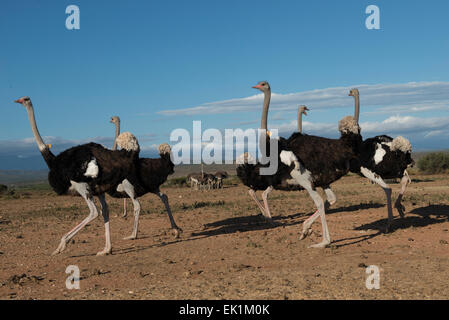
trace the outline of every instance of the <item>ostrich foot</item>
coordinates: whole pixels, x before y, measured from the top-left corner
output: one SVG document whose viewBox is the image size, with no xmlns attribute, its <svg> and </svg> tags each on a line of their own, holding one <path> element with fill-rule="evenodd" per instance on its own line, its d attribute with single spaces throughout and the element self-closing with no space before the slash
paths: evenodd
<svg viewBox="0 0 449 320">
<path fill-rule="evenodd" d="M 182 235 L 183 230 L 181 229 L 182 228 L 176 227 L 172 229 L 172 233 L 173 233 L 175 239 L 181 238 L 180 237 L 181 233 Z"/>
<path fill-rule="evenodd" d="M 274 224 L 274 222 L 271 216 L 270 217 L 263 215 L 262 216 L 263 220 L 267 223 L 270 224 Z"/>
<path fill-rule="evenodd" d="M 405 209 L 404 205 L 401 204 L 401 203 L 397 203 L 396 202 L 395 207 L 397 210 L 401 218 L 404 218 L 405 216 Z"/>
<path fill-rule="evenodd" d="M 66 247 L 66 243 L 65 241 L 61 241 L 60 245 L 58 247 L 52 254 L 52 256 L 56 255 L 63 252 L 64 251 Z"/>
<path fill-rule="evenodd" d="M 124 211 L 122 216 L 123 218 L 127 217 L 127 211 Z"/>
<path fill-rule="evenodd" d="M 135 240 L 137 237 L 138 236 L 133 234 L 129 236 L 123 238 L 123 240 Z"/>
<path fill-rule="evenodd" d="M 303 230 L 300 235 L 299 240 L 302 240 L 313 233 L 313 230 L 310 228 L 306 229 L 308 230 Z"/>
<path fill-rule="evenodd" d="M 98 256 L 103 256 L 107 255 L 112 254 L 112 248 L 105 248 L 105 249 L 101 251 L 96 254 Z"/>
<path fill-rule="evenodd" d="M 317 244 L 310 245 L 308 248 L 323 248 L 327 247 L 330 243 L 331 242 L 327 240 L 323 240 L 323 241 Z"/>
<path fill-rule="evenodd" d="M 392 227 L 392 221 L 389 221 L 386 226 L 385 228 L 385 232 L 383 233 L 387 233 L 386 234 L 391 232 L 393 228 Z"/>
</svg>

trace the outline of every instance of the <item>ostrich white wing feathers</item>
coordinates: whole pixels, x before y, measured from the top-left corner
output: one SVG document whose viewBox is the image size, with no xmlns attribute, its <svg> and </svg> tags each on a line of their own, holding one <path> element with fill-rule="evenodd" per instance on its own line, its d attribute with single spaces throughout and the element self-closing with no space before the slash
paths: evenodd
<svg viewBox="0 0 449 320">
<path fill-rule="evenodd" d="M 94 178 L 98 177 L 99 169 L 95 158 L 88 163 L 86 173 L 85 171 L 84 176 Z"/>
<path fill-rule="evenodd" d="M 295 155 L 291 151 L 287 151 L 283 150 L 282 152 L 281 150 L 280 156 L 281 162 L 289 166 L 293 163 L 298 162 L 298 161 Z"/>
<path fill-rule="evenodd" d="M 377 164 L 381 162 L 386 153 L 386 151 L 382 148 L 381 144 L 377 144 L 376 152 L 375 153 L 374 158 L 375 164 Z"/>
</svg>

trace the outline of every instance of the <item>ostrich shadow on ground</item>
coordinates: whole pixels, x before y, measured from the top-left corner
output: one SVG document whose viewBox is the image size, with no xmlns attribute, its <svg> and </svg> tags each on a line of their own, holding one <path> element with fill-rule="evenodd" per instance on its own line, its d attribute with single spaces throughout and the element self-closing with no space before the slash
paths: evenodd
<svg viewBox="0 0 449 320">
<path fill-rule="evenodd" d="M 397 217 L 394 219 L 389 233 L 393 233 L 397 230 L 406 229 L 413 227 L 414 228 L 425 227 L 431 225 L 443 223 L 449 221 L 449 205 L 430 205 L 428 206 L 414 209 L 406 214 L 404 218 Z M 354 241 L 340 245 L 337 244 L 336 247 L 340 247 L 355 244 L 359 242 L 368 240 L 382 234 L 384 234 L 388 219 L 384 218 L 367 224 L 364 224 L 358 227 L 354 228 L 354 230 L 363 231 L 377 231 L 377 233 L 350 238 L 340 239 L 332 242 L 336 243 L 349 240 L 354 240 Z"/>
<path fill-rule="evenodd" d="M 385 206 L 385 204 L 379 203 L 374 203 L 370 202 L 372 203 L 361 203 L 356 205 L 352 205 L 343 207 L 335 207 L 338 205 L 335 205 L 332 207 L 326 210 L 326 215 L 342 212 L 351 212 L 361 210 L 371 209 L 375 209 L 380 208 Z"/>
<path fill-rule="evenodd" d="M 422 179 L 412 178 L 411 181 L 412 179 L 412 183 L 418 183 L 429 182 L 433 182 L 436 180 L 428 178 L 426 179 Z"/>
<path fill-rule="evenodd" d="M 300 213 L 296 213 L 285 216 L 281 215 L 275 215 L 272 217 L 272 221 L 266 220 L 261 214 L 228 218 L 207 224 L 203 226 L 207 229 L 198 232 L 192 233 L 192 236 L 204 236 L 206 237 L 239 232 L 243 232 L 272 229 L 280 227 L 292 226 L 302 224 L 306 218 L 313 214 L 313 212 L 307 213 L 302 212 Z M 361 204 L 331 209 L 325 214 L 331 214 L 339 212 L 357 211 L 357 210 L 382 207 L 385 205 L 378 203 L 370 203 L 368 204 Z"/>
</svg>

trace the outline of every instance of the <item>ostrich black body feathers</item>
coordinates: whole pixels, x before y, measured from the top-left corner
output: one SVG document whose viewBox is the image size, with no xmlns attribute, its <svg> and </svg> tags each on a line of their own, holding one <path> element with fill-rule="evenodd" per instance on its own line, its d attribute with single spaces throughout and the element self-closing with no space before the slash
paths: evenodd
<svg viewBox="0 0 449 320">
<path fill-rule="evenodd" d="M 150 158 L 140 158 L 136 166 L 137 178 L 133 181 L 129 180 L 134 187 L 136 197 L 142 196 L 148 193 L 156 193 L 159 191 L 159 187 L 166 181 L 168 176 L 174 173 L 174 165 L 170 158 L 170 154 L 164 154 L 159 158 L 152 159 Z M 124 192 L 119 192 L 115 189 L 107 193 L 111 196 L 117 198 L 126 198 L 129 196 Z"/>
<path fill-rule="evenodd" d="M 411 152 L 404 152 L 400 150 L 391 150 L 391 143 L 394 139 L 385 135 L 365 139 L 360 147 L 360 165 L 374 172 L 379 175 L 384 179 L 390 179 L 402 177 L 407 167 L 415 163 L 411 157 Z M 380 162 L 376 163 L 375 159 L 375 155 L 378 148 L 382 148 L 385 152 Z M 351 172 L 360 173 L 359 169 Z"/>
<path fill-rule="evenodd" d="M 82 145 L 73 147 L 64 151 L 57 156 L 50 157 L 49 168 L 49 182 L 54 191 L 59 195 L 67 193 L 71 185 L 71 181 L 87 183 L 93 195 L 98 195 L 112 189 L 126 178 L 135 177 L 135 169 L 138 158 L 138 152 L 122 150 L 118 151 L 111 151 L 96 143 L 89 143 Z M 85 175 L 88 165 L 92 160 L 96 161 L 98 168 L 98 174 L 94 177 Z M 47 153 L 52 154 L 48 149 Z"/>
</svg>

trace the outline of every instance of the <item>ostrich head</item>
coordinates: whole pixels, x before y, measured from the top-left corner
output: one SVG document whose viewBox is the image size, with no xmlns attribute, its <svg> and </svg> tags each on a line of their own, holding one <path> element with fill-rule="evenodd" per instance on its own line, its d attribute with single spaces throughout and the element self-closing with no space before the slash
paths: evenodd
<svg viewBox="0 0 449 320">
<path fill-rule="evenodd" d="M 120 123 L 120 118 L 117 116 L 112 116 L 110 122 L 111 123 L 116 124 L 114 125 L 119 125 Z"/>
<path fill-rule="evenodd" d="M 263 92 L 266 92 L 270 90 L 270 86 L 268 82 L 266 81 L 262 81 L 257 84 L 258 85 L 251 87 L 257 89 L 258 89 Z"/>
<path fill-rule="evenodd" d="M 359 92 L 357 88 L 352 88 L 354 89 L 351 89 L 348 95 L 348 96 L 352 96 L 354 97 L 359 95 Z"/>
<path fill-rule="evenodd" d="M 134 135 L 129 132 L 124 132 L 118 136 L 116 140 L 119 147 L 128 151 L 139 151 L 140 147 L 137 139 Z"/>
<path fill-rule="evenodd" d="M 345 117 L 339 121 L 339 131 L 343 134 L 353 133 L 354 134 L 360 134 L 361 129 L 357 123 L 357 122 L 353 116 L 347 116 Z"/>
<path fill-rule="evenodd" d="M 165 143 L 162 144 L 158 146 L 158 151 L 161 156 L 164 155 L 170 154 L 171 152 L 171 148 L 169 144 Z"/>
<path fill-rule="evenodd" d="M 306 115 L 307 115 L 307 112 L 305 112 L 310 110 L 304 105 L 301 105 L 299 108 L 299 113 Z"/>
<path fill-rule="evenodd" d="M 27 108 L 32 107 L 32 104 L 30 98 L 27 96 L 23 96 L 25 97 L 22 97 L 14 101 L 14 102 L 22 104 L 23 106 Z"/>
</svg>

